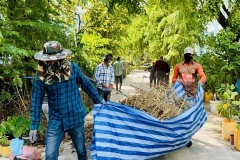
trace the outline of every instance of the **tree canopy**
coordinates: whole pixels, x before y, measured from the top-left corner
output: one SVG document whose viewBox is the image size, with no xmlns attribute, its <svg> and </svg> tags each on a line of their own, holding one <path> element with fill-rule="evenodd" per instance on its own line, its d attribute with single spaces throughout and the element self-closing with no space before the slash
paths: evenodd
<svg viewBox="0 0 240 160">
<path fill-rule="evenodd" d="M 40 50 L 45 42 L 51 40 L 57 40 L 62 43 L 63 47 L 71 49 L 73 53 L 69 58 L 78 63 L 86 74 L 92 75 L 96 65 L 102 61 L 102 57 L 107 53 L 112 53 L 115 57 L 120 56 L 124 57 L 126 61 L 135 61 L 142 59 L 152 61 L 156 60 L 161 54 L 172 65 L 181 60 L 183 56 L 183 49 L 188 46 L 194 47 L 197 43 L 201 46 L 208 46 L 208 49 L 214 51 L 219 55 L 225 48 L 225 54 L 230 55 L 238 55 L 237 47 L 240 36 L 239 14 L 240 8 L 240 1 L 232 0 L 227 1 L 219 0 L 204 1 L 188 0 L 127 0 L 103 0 L 99 1 L 93 0 L 37 0 L 33 1 L 27 0 L 0 0 L 0 58 L 1 62 L 0 67 L 1 71 L 0 78 L 9 77 L 11 82 L 15 85 L 21 87 L 23 82 L 22 77 L 26 75 L 33 75 L 36 68 L 37 62 L 33 59 L 33 55 Z M 216 18 L 223 28 L 220 35 L 222 42 L 216 37 L 207 38 L 204 33 L 207 24 Z M 79 30 L 76 29 L 77 6 L 81 6 L 86 11 L 79 22 L 83 22 L 84 26 Z M 232 59 L 225 55 L 222 55 L 222 59 L 227 58 L 231 62 L 237 59 Z M 223 35 L 227 35 L 228 41 L 224 41 Z M 10 58 L 13 63 L 8 63 Z M 221 48 L 218 44 L 222 44 Z"/>
</svg>

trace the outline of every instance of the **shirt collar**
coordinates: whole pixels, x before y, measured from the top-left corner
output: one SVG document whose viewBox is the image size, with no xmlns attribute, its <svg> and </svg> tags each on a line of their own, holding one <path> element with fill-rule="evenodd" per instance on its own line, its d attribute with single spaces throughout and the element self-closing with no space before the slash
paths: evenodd
<svg viewBox="0 0 240 160">
<path fill-rule="evenodd" d="M 193 64 L 196 63 L 192 60 L 189 64 Z M 182 63 L 183 65 L 186 64 L 188 63 L 184 63 L 186 62 L 184 61 Z"/>
<path fill-rule="evenodd" d="M 110 66 L 106 67 L 103 61 L 102 66 L 103 67 L 108 68 L 113 66 L 109 64 L 109 65 Z"/>
</svg>

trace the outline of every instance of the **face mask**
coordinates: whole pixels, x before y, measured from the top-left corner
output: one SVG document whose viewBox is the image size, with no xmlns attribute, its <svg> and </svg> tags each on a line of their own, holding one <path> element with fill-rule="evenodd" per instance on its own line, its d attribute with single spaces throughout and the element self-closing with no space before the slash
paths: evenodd
<svg viewBox="0 0 240 160">
<path fill-rule="evenodd" d="M 189 63 L 192 59 L 192 55 L 189 55 L 185 54 L 184 56 L 185 62 Z"/>
<path fill-rule="evenodd" d="M 111 66 L 112 62 L 112 61 L 110 61 L 109 63 Z"/>
</svg>

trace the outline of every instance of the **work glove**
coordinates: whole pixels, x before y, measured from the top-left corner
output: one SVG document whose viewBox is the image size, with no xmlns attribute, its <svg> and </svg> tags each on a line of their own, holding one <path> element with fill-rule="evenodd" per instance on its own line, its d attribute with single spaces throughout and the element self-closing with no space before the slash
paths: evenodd
<svg viewBox="0 0 240 160">
<path fill-rule="evenodd" d="M 37 140 L 37 135 L 36 137 L 37 133 L 37 130 L 30 130 L 29 136 L 30 138 L 30 142 L 33 143 Z"/>
<path fill-rule="evenodd" d="M 106 103 L 104 99 L 101 101 L 101 104 L 105 104 Z"/>
<path fill-rule="evenodd" d="M 198 82 L 198 85 L 203 86 L 202 82 L 201 81 L 200 79 Z"/>
</svg>

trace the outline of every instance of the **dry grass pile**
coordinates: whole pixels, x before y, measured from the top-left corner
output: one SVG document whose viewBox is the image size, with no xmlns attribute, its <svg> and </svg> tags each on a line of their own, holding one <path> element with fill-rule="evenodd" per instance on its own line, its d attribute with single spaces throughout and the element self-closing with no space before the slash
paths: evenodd
<svg viewBox="0 0 240 160">
<path fill-rule="evenodd" d="M 137 91 L 137 93 L 136 94 L 121 101 L 119 102 L 122 104 L 141 110 L 155 117 L 161 121 L 162 121 L 167 118 L 172 118 L 178 115 L 188 108 L 190 108 L 189 107 L 185 100 L 178 97 L 175 92 L 172 88 L 166 85 L 162 85 L 161 87 L 157 88 L 154 89 L 149 92 L 141 89 L 137 87 L 133 86 Z M 93 124 L 85 124 L 85 138 L 86 144 L 90 144 L 92 139 Z"/>
<path fill-rule="evenodd" d="M 137 93 L 133 96 L 129 97 L 119 102 L 122 104 L 144 111 L 153 116 L 161 121 L 162 121 L 167 118 L 172 118 L 178 115 L 188 108 L 189 108 L 188 104 L 186 103 L 185 99 L 179 98 L 175 92 L 172 88 L 166 85 L 161 85 L 161 87 L 157 88 L 154 89 L 149 92 L 133 86 L 137 91 Z"/>
</svg>

